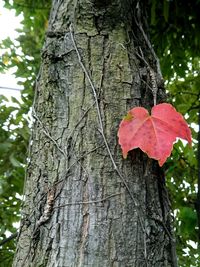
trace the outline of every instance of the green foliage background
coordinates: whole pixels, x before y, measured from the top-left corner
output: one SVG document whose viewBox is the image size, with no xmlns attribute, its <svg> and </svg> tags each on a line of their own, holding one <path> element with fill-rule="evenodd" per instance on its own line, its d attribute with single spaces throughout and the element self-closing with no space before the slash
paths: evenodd
<svg viewBox="0 0 200 267">
<path fill-rule="evenodd" d="M 175 216 L 174 222 L 176 234 L 179 263 L 180 267 L 199 266 L 198 248 L 191 246 L 191 240 L 197 244 L 199 232 L 196 209 L 197 205 L 198 173 L 197 155 L 198 151 L 198 134 L 196 129 L 198 124 L 198 115 L 200 108 L 199 100 L 200 96 L 200 78 L 199 74 L 200 62 L 198 56 L 200 45 L 200 0 L 173 0 L 169 1 L 147 0 L 151 40 L 155 50 L 160 60 L 162 72 L 166 81 L 166 86 L 168 93 L 168 101 L 172 103 L 178 111 L 184 114 L 192 130 L 193 142 L 192 149 L 178 141 L 171 156 L 165 165 L 166 179 Z M 14 9 L 17 15 L 22 13 L 24 17 L 17 42 L 8 38 L 0 44 L 0 50 L 4 52 L 1 56 L 0 67 L 1 72 L 13 67 L 18 67 L 14 75 L 22 80 L 18 83 L 24 86 L 21 95 L 22 101 L 12 98 L 12 106 L 7 105 L 8 101 L 4 96 L 0 96 L 0 202 L 0 242 L 6 238 L 6 230 L 15 233 L 16 229 L 12 224 L 20 221 L 20 209 L 26 161 L 28 157 L 27 150 L 30 132 L 29 127 L 31 121 L 29 114 L 34 92 L 34 86 L 40 63 L 40 52 L 44 39 L 44 34 L 47 24 L 51 4 L 51 0 L 4 0 L 5 8 Z M 15 247 L 15 238 L 0 246 L 0 267 L 11 266 Z"/>
</svg>

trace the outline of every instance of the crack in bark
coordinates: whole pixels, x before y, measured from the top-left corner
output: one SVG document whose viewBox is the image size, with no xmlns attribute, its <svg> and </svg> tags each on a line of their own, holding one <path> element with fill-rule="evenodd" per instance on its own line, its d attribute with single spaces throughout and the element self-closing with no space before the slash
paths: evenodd
<svg viewBox="0 0 200 267">
<path fill-rule="evenodd" d="M 84 264 L 84 257 L 86 249 L 86 245 L 88 234 L 89 224 L 90 220 L 89 215 L 88 192 L 88 177 L 87 179 L 84 183 L 83 188 L 83 205 L 82 209 L 83 219 L 81 230 L 80 244 L 79 249 L 79 259 L 77 265 L 79 267 L 83 266 Z"/>
</svg>

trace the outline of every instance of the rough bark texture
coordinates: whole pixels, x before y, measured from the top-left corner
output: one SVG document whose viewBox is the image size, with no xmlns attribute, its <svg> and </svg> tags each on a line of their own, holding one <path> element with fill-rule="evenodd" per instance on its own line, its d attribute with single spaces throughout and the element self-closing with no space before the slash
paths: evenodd
<svg viewBox="0 0 200 267">
<path fill-rule="evenodd" d="M 54 0 L 44 47 L 42 53 L 42 64 L 36 90 L 35 103 L 35 119 L 30 146 L 30 161 L 28 166 L 23 216 L 16 254 L 13 266 L 18 267 L 26 266 L 99 267 L 112 267 L 147 266 L 151 267 L 176 266 L 174 247 L 171 229 L 170 209 L 164 183 L 164 177 L 156 162 L 148 159 L 139 149 L 130 153 L 127 160 L 123 160 L 117 139 L 118 124 L 130 108 L 141 105 L 149 109 L 153 104 L 149 66 L 157 73 L 158 90 L 158 101 L 162 101 L 163 93 L 161 78 L 157 68 L 157 63 L 144 31 L 145 27 L 140 17 L 146 16 L 141 13 L 142 8 L 133 1 L 120 1 Z M 116 171 L 110 158 L 102 136 L 92 89 L 78 59 L 69 29 L 71 22 L 73 25 L 74 37 L 85 66 L 96 88 L 105 135 L 113 157 L 128 186 L 129 191 Z"/>
</svg>

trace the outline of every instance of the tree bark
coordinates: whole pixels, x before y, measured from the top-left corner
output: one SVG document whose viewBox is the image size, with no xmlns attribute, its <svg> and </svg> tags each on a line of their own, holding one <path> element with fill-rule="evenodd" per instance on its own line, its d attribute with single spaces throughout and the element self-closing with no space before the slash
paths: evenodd
<svg viewBox="0 0 200 267">
<path fill-rule="evenodd" d="M 73 0 L 54 0 L 53 2 L 45 44 L 42 51 L 42 64 L 36 88 L 33 114 L 35 119 L 30 144 L 30 156 L 27 171 L 23 214 L 17 248 L 13 266 L 18 267 L 25 266 L 102 267 L 147 266 L 152 267 L 177 266 L 168 196 L 165 188 L 164 177 L 156 161 L 148 159 L 139 149 L 129 153 L 128 159 L 124 160 L 117 139 L 117 133 L 120 121 L 130 108 L 141 105 L 149 109 L 153 106 L 152 81 L 149 70 L 154 71 L 158 88 L 157 101 L 162 102 L 165 95 L 158 62 L 146 34 L 145 9 L 138 1 L 108 0 L 101 1 Z"/>
</svg>

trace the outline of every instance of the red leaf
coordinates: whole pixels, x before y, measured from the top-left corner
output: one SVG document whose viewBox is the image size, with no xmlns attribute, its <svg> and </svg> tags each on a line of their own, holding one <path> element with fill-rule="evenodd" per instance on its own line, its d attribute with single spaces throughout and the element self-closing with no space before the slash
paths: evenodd
<svg viewBox="0 0 200 267">
<path fill-rule="evenodd" d="M 127 115 L 120 124 L 118 134 L 119 139 L 119 143 L 122 149 L 124 158 L 126 158 L 128 151 L 136 148 L 140 148 L 144 152 L 151 158 L 155 159 L 159 161 L 159 165 L 162 166 L 170 155 L 173 147 L 173 142 L 179 137 L 186 140 L 191 144 L 191 132 L 189 128 L 182 115 L 176 111 L 172 105 L 166 103 L 162 103 L 157 105 L 152 108 L 152 115 L 150 115 L 146 109 L 142 107 L 137 107 L 130 110 Z"/>
</svg>

